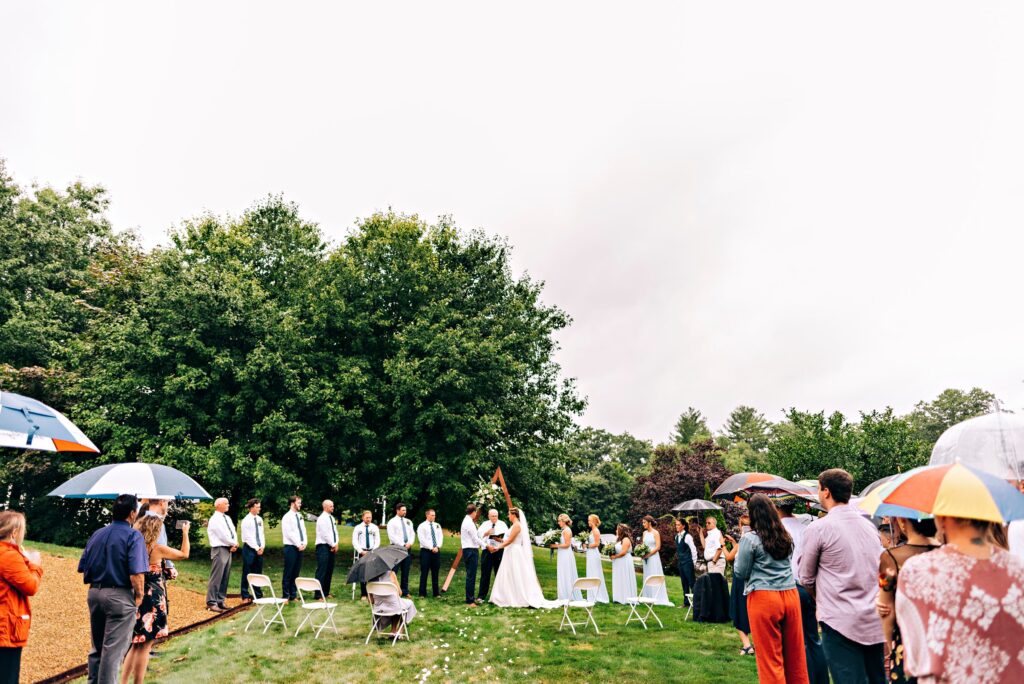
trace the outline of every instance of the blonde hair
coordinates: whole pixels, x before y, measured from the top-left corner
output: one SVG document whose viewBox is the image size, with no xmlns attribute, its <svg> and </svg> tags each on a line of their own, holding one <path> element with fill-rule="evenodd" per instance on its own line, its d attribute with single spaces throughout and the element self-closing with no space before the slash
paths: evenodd
<svg viewBox="0 0 1024 684">
<path fill-rule="evenodd" d="M 151 550 L 156 543 L 163 526 L 163 521 L 157 516 L 150 516 L 146 515 L 136 521 L 134 527 L 142 534 L 147 550 Z"/>
<path fill-rule="evenodd" d="M 0 512 L 0 540 L 5 540 L 13 537 L 20 546 L 24 541 L 26 530 L 26 519 L 23 513 L 16 511 L 9 510 Z"/>
<path fill-rule="evenodd" d="M 588 524 L 593 524 L 600 527 L 601 521 L 598 515 L 594 514 L 590 514 L 588 517 Z"/>
<path fill-rule="evenodd" d="M 567 514 L 563 513 L 558 516 L 557 520 L 564 523 L 568 526 L 571 525 L 571 520 Z"/>
</svg>

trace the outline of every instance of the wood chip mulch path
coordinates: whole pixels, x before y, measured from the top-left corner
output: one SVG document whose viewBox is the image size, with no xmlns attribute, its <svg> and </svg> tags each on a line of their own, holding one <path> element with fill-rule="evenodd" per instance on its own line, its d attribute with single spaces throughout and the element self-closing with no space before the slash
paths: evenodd
<svg viewBox="0 0 1024 684">
<path fill-rule="evenodd" d="M 33 619 L 28 643 L 23 652 L 21 677 L 24 682 L 37 682 L 85 663 L 90 649 L 89 620 L 86 602 L 87 588 L 77 570 L 78 559 L 43 554 L 42 563 L 44 573 L 39 593 L 31 599 Z M 178 588 L 174 582 L 169 582 L 169 627 L 172 631 L 204 620 L 215 615 L 206 610 L 204 595 Z M 239 603 L 238 599 L 228 600 L 229 607 Z"/>
</svg>

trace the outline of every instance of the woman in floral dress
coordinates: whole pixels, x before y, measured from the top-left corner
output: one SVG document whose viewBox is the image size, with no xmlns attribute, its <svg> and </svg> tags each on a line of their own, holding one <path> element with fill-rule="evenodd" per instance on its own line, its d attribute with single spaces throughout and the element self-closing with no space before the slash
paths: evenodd
<svg viewBox="0 0 1024 684">
<path fill-rule="evenodd" d="M 145 574 L 143 600 L 138 608 L 131 646 L 121 668 L 121 684 L 141 684 L 144 680 L 153 640 L 168 635 L 166 591 L 163 569 L 165 560 L 180 560 L 189 558 L 190 547 L 188 534 L 190 525 L 185 521 L 182 530 L 182 547 L 180 551 L 156 542 L 163 528 L 163 519 L 156 516 L 142 516 L 134 525 L 142 535 L 145 542 L 149 559 L 149 571 Z"/>
</svg>

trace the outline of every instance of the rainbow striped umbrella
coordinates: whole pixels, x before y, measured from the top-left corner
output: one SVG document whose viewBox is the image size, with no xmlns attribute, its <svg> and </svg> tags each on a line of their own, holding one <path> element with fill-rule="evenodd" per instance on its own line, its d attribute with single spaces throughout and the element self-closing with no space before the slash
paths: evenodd
<svg viewBox="0 0 1024 684">
<path fill-rule="evenodd" d="M 939 516 L 949 516 L 1003 523 L 1024 518 L 1024 495 L 1006 481 L 992 474 L 958 463 L 944 465 L 926 466 L 907 472 L 882 498 L 881 502 Z M 890 482 L 879 489 L 888 488 Z"/>
<path fill-rule="evenodd" d="M 907 518 L 919 520 L 932 518 L 933 516 L 926 512 L 885 502 L 885 498 L 900 484 L 910 476 L 928 466 L 924 466 L 883 478 L 866 487 L 861 493 L 861 498 L 856 504 L 861 510 L 874 517 L 881 517 L 885 516 Z"/>
<path fill-rule="evenodd" d="M 99 453 L 99 449 L 84 433 L 61 413 L 37 400 L 10 392 L 0 392 L 0 447 L 7 447 L 56 452 L 84 452 Z"/>
</svg>

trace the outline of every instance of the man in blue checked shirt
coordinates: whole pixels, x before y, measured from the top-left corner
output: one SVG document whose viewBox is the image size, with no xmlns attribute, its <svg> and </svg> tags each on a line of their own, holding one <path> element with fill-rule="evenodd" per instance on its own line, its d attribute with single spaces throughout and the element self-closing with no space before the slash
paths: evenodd
<svg viewBox="0 0 1024 684">
<path fill-rule="evenodd" d="M 330 593 L 338 546 L 337 522 L 333 517 L 334 503 L 330 500 L 323 500 L 322 505 L 322 512 L 316 522 L 316 541 L 315 550 L 317 561 L 316 578 L 320 583 L 323 593 L 319 598 L 323 601 Z"/>
<path fill-rule="evenodd" d="M 282 597 L 289 601 L 296 600 L 298 596 L 295 580 L 301 572 L 302 560 L 302 554 L 308 543 L 308 537 L 301 514 L 302 498 L 296 495 L 289 497 L 289 511 L 283 515 L 281 524 L 284 556 L 284 568 L 282 580 Z"/>
</svg>

